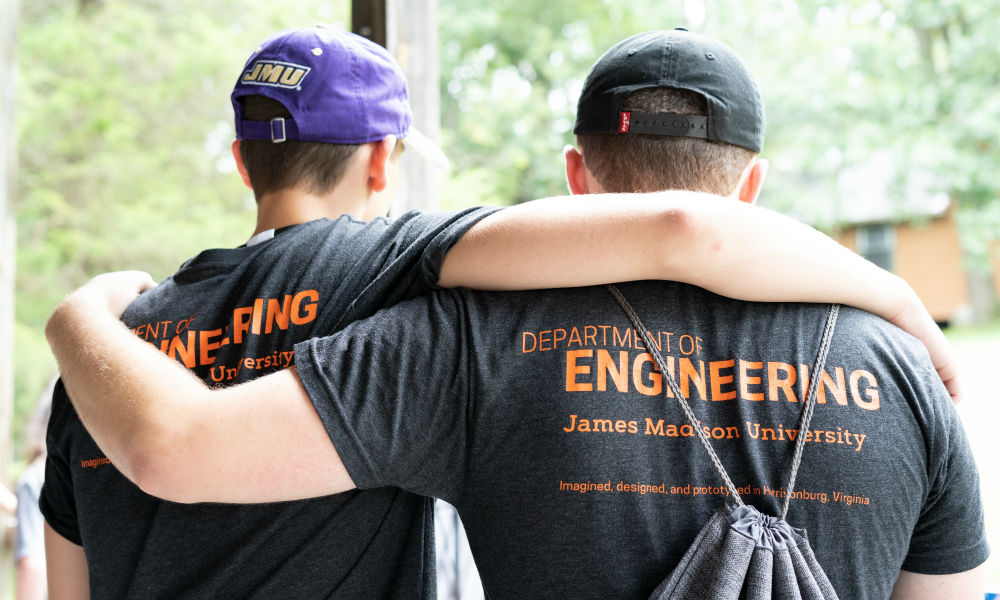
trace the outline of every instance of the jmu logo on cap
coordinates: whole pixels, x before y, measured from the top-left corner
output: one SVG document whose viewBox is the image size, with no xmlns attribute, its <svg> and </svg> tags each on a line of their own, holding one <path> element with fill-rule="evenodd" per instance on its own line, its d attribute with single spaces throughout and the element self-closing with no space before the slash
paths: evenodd
<svg viewBox="0 0 1000 600">
<path fill-rule="evenodd" d="M 254 63 L 253 67 L 245 72 L 241 78 L 241 83 L 252 85 L 261 85 L 288 88 L 297 88 L 311 69 L 305 66 L 285 62 L 261 60 Z"/>
</svg>

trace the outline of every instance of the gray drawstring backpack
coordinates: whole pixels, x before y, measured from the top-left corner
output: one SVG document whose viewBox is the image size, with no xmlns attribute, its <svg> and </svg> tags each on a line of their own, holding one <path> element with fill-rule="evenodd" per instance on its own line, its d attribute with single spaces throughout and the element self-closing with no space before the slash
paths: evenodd
<svg viewBox="0 0 1000 600">
<path fill-rule="evenodd" d="M 660 370 L 719 474 L 725 483 L 733 500 L 727 503 L 709 520 L 673 571 L 651 594 L 650 600 L 837 600 L 837 595 L 810 547 L 804 530 L 793 528 L 785 521 L 806 439 L 804 435 L 799 435 L 796 441 L 786 494 L 780 518 L 769 516 L 744 503 L 668 369 L 651 336 L 630 304 L 615 286 L 607 287 L 628 315 Z M 811 373 L 821 373 L 824 367 L 840 305 L 832 305 L 829 311 L 820 347 Z M 808 429 L 814 408 L 820 377 L 814 376 L 810 382 L 801 417 L 800 431 Z"/>
</svg>

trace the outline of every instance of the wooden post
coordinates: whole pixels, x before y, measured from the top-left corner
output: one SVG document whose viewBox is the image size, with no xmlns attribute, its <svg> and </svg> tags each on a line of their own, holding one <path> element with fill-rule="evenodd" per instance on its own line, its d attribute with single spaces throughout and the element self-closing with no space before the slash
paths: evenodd
<svg viewBox="0 0 1000 600">
<path fill-rule="evenodd" d="M 415 127 L 426 136 L 437 143 L 440 138 L 440 79 L 437 14 L 438 0 L 387 0 L 387 32 L 388 46 L 402 66 L 407 79 Z M 440 190 L 443 173 L 442 169 L 415 153 L 403 157 L 403 169 L 399 189 L 393 207 L 393 215 L 410 209 L 435 210 L 440 207 Z"/>
<path fill-rule="evenodd" d="M 0 484 L 9 485 L 9 466 L 12 457 L 11 428 L 13 405 L 13 356 L 15 233 L 13 210 L 17 158 L 13 122 L 16 62 L 16 33 L 19 11 L 19 0 L 10 0 L 0 3 L 0 81 L 6 82 L 0 88 Z M 12 558 L 8 546 L 4 544 L 0 556 L 0 597 L 8 598 L 9 583 L 12 572 Z M 2 539 L 12 539 L 6 525 L 9 520 L 2 514 Z"/>
<path fill-rule="evenodd" d="M 438 141 L 440 128 L 439 61 L 437 15 L 437 0 L 352 0 L 352 31 L 382 44 L 392 52 L 402 67 L 407 79 L 415 127 L 431 140 Z M 443 170 L 412 152 L 404 154 L 399 186 L 391 211 L 394 216 L 410 209 L 434 210 L 439 207 L 440 185 Z"/>
<path fill-rule="evenodd" d="M 363 18 L 351 17 L 354 32 L 376 40 L 378 21 L 370 15 L 384 15 L 386 47 L 393 53 L 402 67 L 407 80 L 415 127 L 427 137 L 436 142 L 440 139 L 440 87 L 437 12 L 438 0 L 354 0 L 354 10 L 363 10 Z M 463 586 L 482 589 L 471 560 L 463 563 L 460 559 L 471 554 L 463 527 L 454 508 L 439 501 L 435 509 L 435 524 L 439 596 L 453 600 L 461 600 Z M 428 160 L 409 150 L 403 155 L 399 186 L 391 211 L 393 216 L 410 209 L 435 210 L 439 208 L 442 169 Z M 443 547 L 450 544 L 452 551 L 446 555 Z"/>
<path fill-rule="evenodd" d="M 386 17 L 386 0 L 352 0 L 352 8 L 351 15 L 352 23 L 351 28 L 352 32 L 367 38 L 387 48 Z"/>
</svg>

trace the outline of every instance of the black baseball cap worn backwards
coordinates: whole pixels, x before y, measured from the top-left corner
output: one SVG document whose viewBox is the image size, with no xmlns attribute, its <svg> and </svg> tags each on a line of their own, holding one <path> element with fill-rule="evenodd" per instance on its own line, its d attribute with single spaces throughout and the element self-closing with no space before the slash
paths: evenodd
<svg viewBox="0 0 1000 600">
<path fill-rule="evenodd" d="M 615 45 L 598 60 L 589 72 L 579 99 L 574 134 L 644 134 L 700 137 L 711 141 L 728 143 L 759 153 L 763 148 L 764 112 L 760 91 L 749 69 L 728 46 L 716 40 L 679 28 L 672 31 L 653 31 L 635 35 Z M 637 113 L 624 110 L 624 101 L 634 91 L 659 87 L 685 89 L 703 96 L 707 102 L 707 116 Z"/>
</svg>

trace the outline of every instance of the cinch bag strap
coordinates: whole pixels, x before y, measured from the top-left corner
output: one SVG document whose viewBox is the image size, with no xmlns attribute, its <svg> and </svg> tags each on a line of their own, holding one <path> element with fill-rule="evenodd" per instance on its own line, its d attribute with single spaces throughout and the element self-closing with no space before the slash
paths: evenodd
<svg viewBox="0 0 1000 600">
<path fill-rule="evenodd" d="M 832 342 L 833 333 L 839 312 L 839 304 L 833 304 L 830 308 L 825 326 L 821 343 L 814 364 L 806 402 L 803 408 L 798 437 L 795 449 L 787 487 L 787 491 L 780 517 L 781 520 L 785 520 L 788 512 L 794 486 L 805 445 L 806 435 L 814 411 L 818 389 L 820 385 L 829 349 Z"/>
<path fill-rule="evenodd" d="M 617 300 L 631 320 L 664 377 L 717 471 L 734 499 L 740 506 L 745 505 L 703 430 L 698 425 L 697 419 L 667 367 L 649 332 L 643 324 L 639 316 L 625 297 L 615 286 L 611 285 L 606 287 Z M 807 430 L 813 414 L 817 395 L 839 310 L 839 305 L 835 304 L 830 307 L 821 342 L 812 370 L 813 376 L 810 383 L 805 404 L 803 408 L 799 428 L 800 433 Z M 780 518 L 785 520 L 805 444 L 805 435 L 800 434 L 796 441 L 785 499 Z"/>
</svg>

